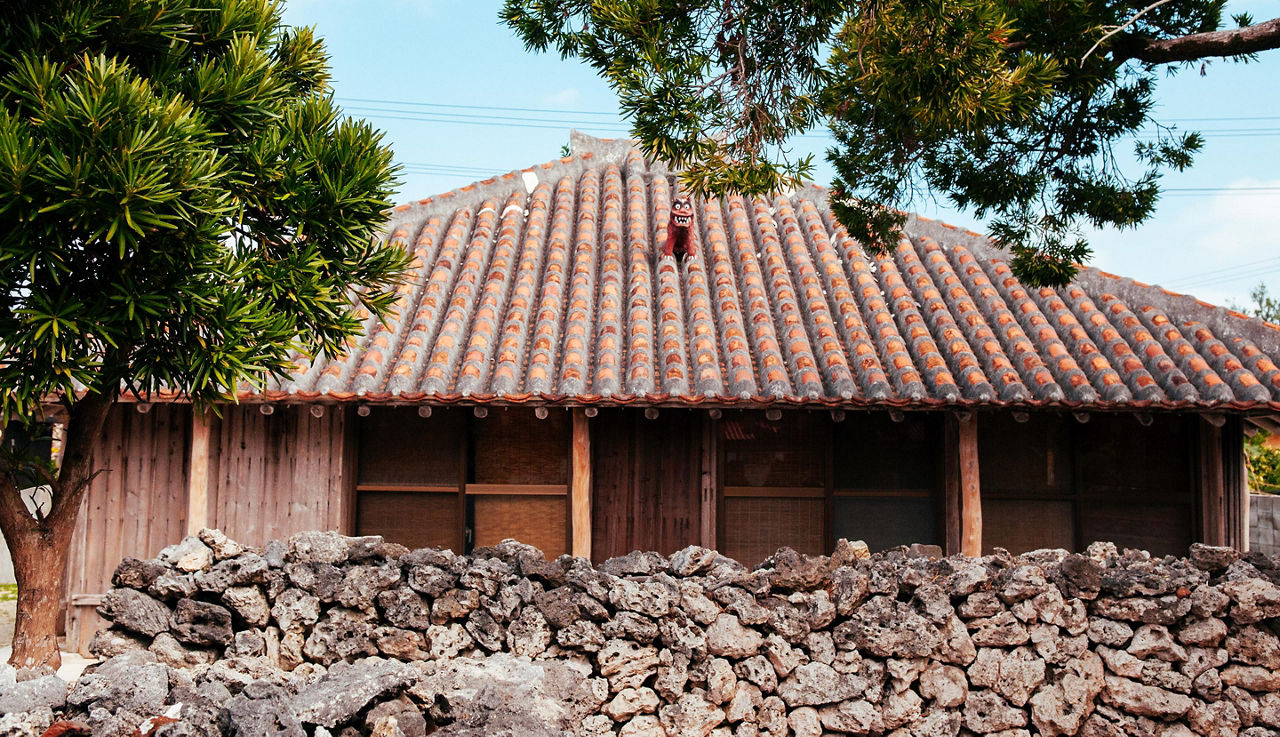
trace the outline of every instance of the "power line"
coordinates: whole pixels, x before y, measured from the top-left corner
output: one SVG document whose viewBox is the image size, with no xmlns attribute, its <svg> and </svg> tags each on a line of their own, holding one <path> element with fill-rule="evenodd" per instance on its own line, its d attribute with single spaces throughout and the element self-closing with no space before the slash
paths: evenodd
<svg viewBox="0 0 1280 737">
<path fill-rule="evenodd" d="M 1228 273 L 1233 273 L 1243 270 L 1251 270 L 1260 265 L 1280 261 L 1280 256 L 1271 256 L 1259 260 L 1233 265 L 1174 279 L 1167 283 L 1172 284 L 1181 284 L 1195 282 L 1206 277 L 1215 278 Z"/>
<path fill-rule="evenodd" d="M 616 113 L 599 111 L 511 107 L 505 106 L 487 106 L 421 102 L 363 98 L 337 97 L 337 100 L 349 100 L 353 102 L 383 105 L 398 105 L 418 107 L 482 110 L 493 110 L 505 112 L 529 112 L 559 114 L 616 116 Z"/>
<path fill-rule="evenodd" d="M 613 116 L 618 117 L 618 112 L 545 108 L 530 108 L 506 106 L 489 106 L 423 102 L 419 101 L 348 97 L 338 96 L 337 101 L 346 100 L 359 103 L 368 103 L 380 105 L 397 105 L 417 107 L 481 110 L 491 110 L 503 112 L 530 112 L 556 114 Z M 1280 120 L 1280 116 L 1215 116 L 1213 117 L 1192 117 L 1166 118 L 1170 122 L 1224 122 Z"/>
<path fill-rule="evenodd" d="M 1251 280 L 1264 276 L 1280 272 L 1280 266 L 1248 273 L 1214 279 L 1203 282 L 1198 282 L 1191 286 L 1195 288 L 1203 288 L 1213 286 L 1218 286 L 1229 283 L 1248 279 Z"/>
</svg>

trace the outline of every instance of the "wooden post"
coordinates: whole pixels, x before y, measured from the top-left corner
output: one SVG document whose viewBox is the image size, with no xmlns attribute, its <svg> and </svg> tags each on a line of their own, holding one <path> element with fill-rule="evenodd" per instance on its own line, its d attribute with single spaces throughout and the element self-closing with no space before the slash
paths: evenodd
<svg viewBox="0 0 1280 737">
<path fill-rule="evenodd" d="M 211 435 L 211 418 L 208 412 L 198 410 L 193 408 L 190 457 L 187 496 L 187 514 L 186 535 L 193 535 L 209 525 L 208 511 L 209 499 L 209 470 Z"/>
<path fill-rule="evenodd" d="M 975 414 L 970 413 L 957 417 L 957 433 L 956 437 L 957 467 L 959 479 L 961 518 L 961 553 L 967 556 L 980 556 L 982 552 L 982 517 L 978 449 L 977 422 Z"/>
<path fill-rule="evenodd" d="M 577 408 L 572 411 L 572 451 L 570 500 L 572 533 L 571 553 L 575 556 L 591 558 L 592 537 L 592 511 L 591 507 L 592 477 L 590 435 L 590 421 L 583 409 Z"/>
</svg>

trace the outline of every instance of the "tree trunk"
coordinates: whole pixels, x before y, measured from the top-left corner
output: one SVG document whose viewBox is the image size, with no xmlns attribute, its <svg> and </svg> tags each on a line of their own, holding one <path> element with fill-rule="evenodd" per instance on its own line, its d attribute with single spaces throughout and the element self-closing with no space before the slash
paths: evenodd
<svg viewBox="0 0 1280 737">
<path fill-rule="evenodd" d="M 76 521 L 76 515 L 64 513 L 41 524 L 32 519 L 30 525 L 22 525 L 17 535 L 12 536 L 6 530 L 6 539 L 12 556 L 18 589 L 17 609 L 12 652 L 9 663 L 15 667 L 36 667 L 46 665 L 56 670 L 61 664 L 57 635 L 60 607 L 69 548 Z"/>
<path fill-rule="evenodd" d="M 13 648 L 9 663 L 17 667 L 49 666 L 56 669 L 62 664 L 57 639 L 57 625 L 70 546 L 83 497 L 93 477 L 91 450 L 104 425 L 113 400 L 89 392 L 71 406 L 65 440 L 63 460 L 56 483 L 52 484 L 50 510 L 43 519 L 37 519 L 28 511 L 21 497 L 16 480 L 0 467 L 0 525 L 13 559 L 18 589 L 18 595 Z"/>
</svg>

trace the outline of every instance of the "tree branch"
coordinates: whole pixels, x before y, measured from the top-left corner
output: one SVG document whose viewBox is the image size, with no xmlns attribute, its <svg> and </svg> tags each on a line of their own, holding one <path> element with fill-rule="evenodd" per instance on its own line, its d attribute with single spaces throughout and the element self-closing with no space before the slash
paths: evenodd
<svg viewBox="0 0 1280 737">
<path fill-rule="evenodd" d="M 1128 21 L 1121 25 L 1113 28 L 1096 42 L 1083 56 L 1080 63 L 1083 66 L 1088 57 L 1101 45 L 1109 38 L 1120 33 L 1134 24 L 1146 13 L 1154 9 L 1171 1 L 1172 0 L 1158 0 L 1134 14 Z"/>
<path fill-rule="evenodd" d="M 1222 57 L 1248 54 L 1280 48 L 1280 17 L 1242 28 L 1209 32 L 1158 40 L 1136 35 L 1121 36 L 1111 49 L 1112 57 L 1118 61 L 1130 59 L 1151 63 L 1171 63 L 1196 60 L 1208 57 Z"/>
</svg>

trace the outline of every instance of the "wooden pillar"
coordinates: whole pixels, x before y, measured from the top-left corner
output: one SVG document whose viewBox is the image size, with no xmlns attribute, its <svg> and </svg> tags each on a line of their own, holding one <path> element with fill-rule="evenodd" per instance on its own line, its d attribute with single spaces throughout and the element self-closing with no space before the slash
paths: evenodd
<svg viewBox="0 0 1280 737">
<path fill-rule="evenodd" d="M 592 544 L 592 511 L 591 507 L 592 479 L 590 434 L 590 420 L 586 415 L 584 409 L 578 408 L 572 411 L 572 451 L 570 500 L 572 533 L 571 554 L 575 556 L 590 558 Z"/>
<path fill-rule="evenodd" d="M 703 414 L 701 426 L 702 435 L 701 450 L 701 476 L 700 545 L 705 548 L 716 550 L 717 542 L 718 483 L 717 471 L 718 465 L 718 422 L 708 414 Z"/>
<path fill-rule="evenodd" d="M 945 468 L 946 478 L 944 488 L 946 498 L 944 502 L 946 542 L 947 554 L 958 553 L 969 556 L 980 556 L 982 552 L 982 517 L 976 416 L 972 413 L 951 413 L 948 417 L 945 435 L 946 451 Z"/>
<path fill-rule="evenodd" d="M 193 407 L 187 495 L 187 514 L 186 535 L 193 535 L 209 525 L 208 509 L 209 500 L 211 430 L 212 418 L 208 412 Z"/>
</svg>

